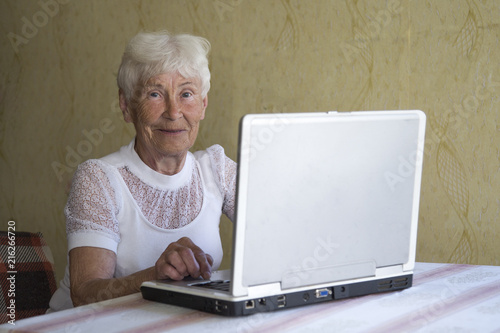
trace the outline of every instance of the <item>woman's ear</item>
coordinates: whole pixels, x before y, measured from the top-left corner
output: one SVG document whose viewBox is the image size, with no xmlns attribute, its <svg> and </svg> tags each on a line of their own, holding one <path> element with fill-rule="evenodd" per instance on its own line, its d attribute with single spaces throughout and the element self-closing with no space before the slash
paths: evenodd
<svg viewBox="0 0 500 333">
<path fill-rule="evenodd" d="M 202 121 L 205 117 L 205 111 L 208 104 L 208 96 L 205 96 L 203 99 L 203 108 L 201 118 Z"/>
<path fill-rule="evenodd" d="M 130 123 L 134 122 L 133 121 L 131 113 L 130 114 L 129 104 L 125 95 L 122 89 L 119 89 L 119 104 L 123 114 L 125 122 Z"/>
</svg>

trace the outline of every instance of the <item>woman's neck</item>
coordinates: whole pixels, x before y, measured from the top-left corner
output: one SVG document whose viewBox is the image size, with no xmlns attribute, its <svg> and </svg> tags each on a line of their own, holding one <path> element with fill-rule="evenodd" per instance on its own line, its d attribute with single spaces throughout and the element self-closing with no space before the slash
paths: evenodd
<svg viewBox="0 0 500 333">
<path fill-rule="evenodd" d="M 180 172 L 184 166 L 187 154 L 187 151 L 180 155 L 170 156 L 163 155 L 153 150 L 145 148 L 141 145 L 137 145 L 137 141 L 135 142 L 134 149 L 143 162 L 152 169 L 157 172 L 162 174 L 169 175 L 174 175 Z"/>
</svg>

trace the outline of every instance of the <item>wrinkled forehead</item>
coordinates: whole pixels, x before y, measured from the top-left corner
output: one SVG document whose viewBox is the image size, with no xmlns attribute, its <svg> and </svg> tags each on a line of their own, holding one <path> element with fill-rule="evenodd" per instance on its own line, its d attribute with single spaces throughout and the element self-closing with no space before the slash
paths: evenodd
<svg viewBox="0 0 500 333">
<path fill-rule="evenodd" d="M 177 72 L 167 72 L 150 77 L 141 85 L 139 85 L 143 88 L 159 86 L 157 87 L 170 87 L 175 88 L 185 86 L 193 86 L 194 88 L 201 89 L 202 82 L 200 77 L 194 76 L 185 76 Z"/>
</svg>

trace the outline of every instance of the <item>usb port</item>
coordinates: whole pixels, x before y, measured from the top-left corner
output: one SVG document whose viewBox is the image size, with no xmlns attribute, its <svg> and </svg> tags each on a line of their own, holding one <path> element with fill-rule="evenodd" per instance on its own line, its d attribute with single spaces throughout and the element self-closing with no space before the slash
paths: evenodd
<svg viewBox="0 0 500 333">
<path fill-rule="evenodd" d="M 216 300 L 215 303 L 215 311 L 218 312 L 222 312 L 226 310 L 227 310 L 228 307 L 220 301 L 218 300 Z"/>
<path fill-rule="evenodd" d="M 285 295 L 281 295 L 277 297 L 277 304 L 278 308 L 280 308 L 285 307 L 286 303 L 286 297 Z"/>
<path fill-rule="evenodd" d="M 218 312 L 222 312 L 222 307 L 219 300 L 215 300 L 215 311 Z"/>
<path fill-rule="evenodd" d="M 331 289 L 327 288 L 322 288 L 320 289 L 316 289 L 315 293 L 315 297 L 318 298 L 322 298 L 327 297 L 332 294 L 332 293 Z"/>
</svg>

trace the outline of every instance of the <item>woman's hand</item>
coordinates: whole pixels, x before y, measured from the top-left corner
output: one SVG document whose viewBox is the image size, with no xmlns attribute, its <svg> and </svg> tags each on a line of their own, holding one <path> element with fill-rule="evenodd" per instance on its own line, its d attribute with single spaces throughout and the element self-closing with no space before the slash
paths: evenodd
<svg viewBox="0 0 500 333">
<path fill-rule="evenodd" d="M 209 279 L 211 275 L 211 270 L 213 263 L 213 259 L 210 255 L 205 253 L 188 238 L 184 237 L 175 242 L 168 245 L 168 246 L 157 261 L 155 266 L 157 279 L 165 279 L 169 278 L 173 280 L 182 280 L 185 276 L 190 276 L 194 278 L 202 277 L 204 279 Z"/>
</svg>

